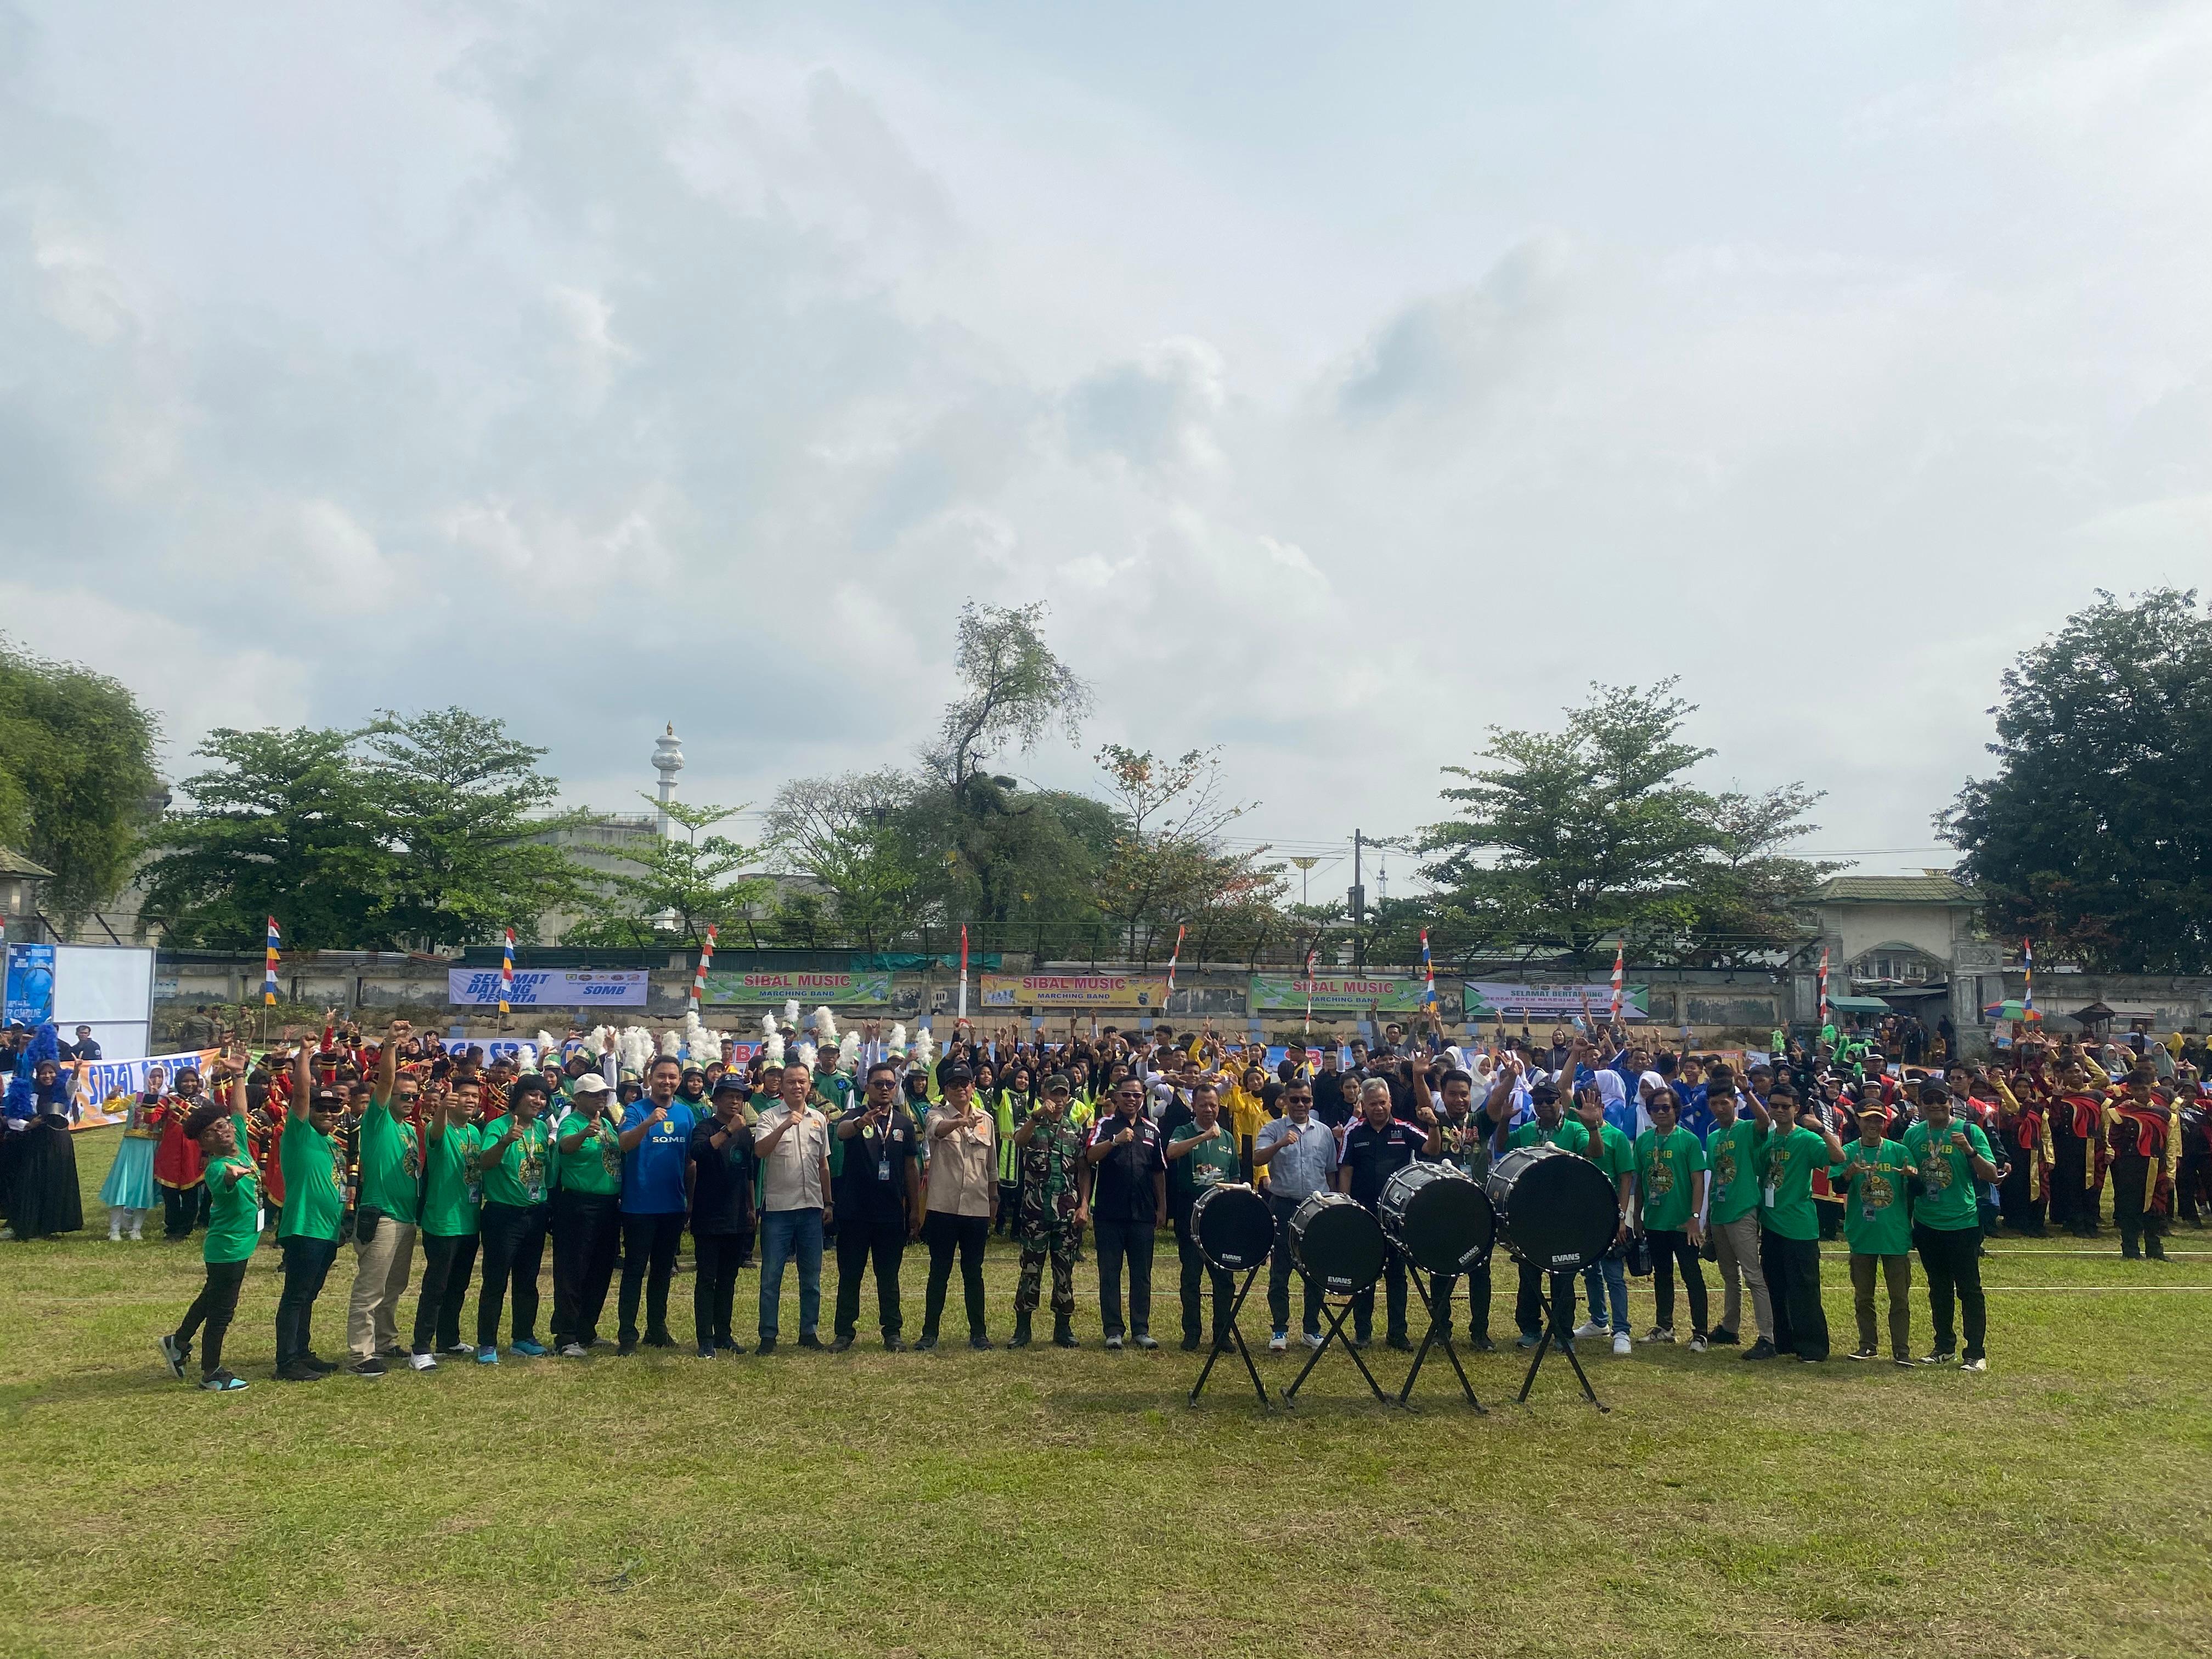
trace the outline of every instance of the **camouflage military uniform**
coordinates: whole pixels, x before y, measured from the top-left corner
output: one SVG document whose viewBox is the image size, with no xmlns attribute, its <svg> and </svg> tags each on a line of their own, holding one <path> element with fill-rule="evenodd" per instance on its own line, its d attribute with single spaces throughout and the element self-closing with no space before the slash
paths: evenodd
<svg viewBox="0 0 2212 1659">
<path fill-rule="evenodd" d="M 1052 1310 L 1058 1318 L 1072 1317 L 1076 1305 L 1072 1276 L 1081 1251 L 1082 1227 L 1074 1218 L 1080 1201 L 1078 1172 L 1083 1146 L 1083 1133 L 1064 1116 L 1055 1121 L 1040 1110 L 1029 1120 L 1036 1127 L 1028 1146 L 1019 1148 L 1019 1190 L 1017 1234 L 1022 1248 L 1015 1306 L 1018 1314 L 1030 1314 L 1038 1307 L 1042 1272 L 1048 1256 L 1053 1273 Z"/>
</svg>

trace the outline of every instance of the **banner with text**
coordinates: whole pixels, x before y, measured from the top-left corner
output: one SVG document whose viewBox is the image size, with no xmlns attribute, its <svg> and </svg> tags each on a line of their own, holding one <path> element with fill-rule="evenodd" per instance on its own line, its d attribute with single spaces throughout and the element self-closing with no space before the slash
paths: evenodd
<svg viewBox="0 0 2212 1659">
<path fill-rule="evenodd" d="M 1592 1018 L 1602 1022 L 1610 1009 L 1611 988 L 1609 981 L 1578 984 L 1531 985 L 1510 982 L 1468 981 L 1464 987 L 1465 1019 L 1474 1022 L 1498 1017 L 1566 1023 L 1582 1015 L 1586 1005 Z M 1648 1018 L 1649 985 L 1623 985 L 1622 1019 L 1641 1020 Z"/>
<path fill-rule="evenodd" d="M 1372 1006 L 1386 1012 L 1419 1012 L 1425 981 L 1413 978 L 1317 977 L 1311 979 L 1255 975 L 1250 980 L 1250 1007 L 1255 1012 L 1261 1010 L 1304 1012 L 1310 986 L 1314 1012 L 1365 1013 Z"/>
<path fill-rule="evenodd" d="M 726 972 L 710 969 L 707 975 L 702 1001 L 708 1005 L 779 1005 L 796 998 L 806 1011 L 821 1005 L 844 1006 L 884 1006 L 892 1002 L 892 975 L 888 972 Z"/>
<path fill-rule="evenodd" d="M 1156 1012 L 1165 1007 L 1168 982 L 1164 975 L 1156 978 L 1126 975 L 1005 975 L 987 974 L 981 976 L 981 1006 L 988 1009 L 1038 1008 L 1121 1010 Z"/>
<path fill-rule="evenodd" d="M 516 970 L 511 993 L 505 999 L 514 1007 L 538 1006 L 573 1007 L 592 1006 L 644 1007 L 650 978 L 645 970 Z M 449 1004 L 457 1006 L 496 1006 L 502 999 L 501 970 L 495 969 L 449 969 Z"/>
<path fill-rule="evenodd" d="M 204 1076 L 222 1051 L 211 1048 L 123 1060 L 77 1062 L 75 1067 L 77 1109 L 71 1121 L 71 1128 L 94 1128 L 124 1121 L 130 1098 L 144 1091 L 149 1073 L 158 1068 L 164 1075 L 165 1087 L 173 1087 L 180 1071 L 188 1068 L 198 1069 Z M 112 1111 L 105 1109 L 110 1102 L 115 1103 Z"/>
</svg>

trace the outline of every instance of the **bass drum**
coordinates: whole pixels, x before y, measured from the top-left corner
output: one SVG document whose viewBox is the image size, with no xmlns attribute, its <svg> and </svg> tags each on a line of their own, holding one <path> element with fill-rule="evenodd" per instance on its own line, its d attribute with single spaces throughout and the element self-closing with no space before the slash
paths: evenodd
<svg viewBox="0 0 2212 1659">
<path fill-rule="evenodd" d="M 1203 1258 L 1213 1267 L 1230 1273 L 1253 1268 L 1267 1258 L 1274 1240 L 1273 1215 L 1265 1199 L 1249 1185 L 1228 1182 L 1210 1187 L 1198 1195 L 1190 1212 L 1190 1228 Z"/>
<path fill-rule="evenodd" d="M 1298 1205 L 1288 1225 L 1292 1259 L 1309 1279 L 1317 1281 L 1325 1294 L 1350 1295 L 1371 1287 L 1382 1273 L 1387 1247 L 1377 1219 L 1347 1194 L 1325 1191 L 1314 1193 Z"/>
<path fill-rule="evenodd" d="M 1589 1265 L 1607 1254 L 1620 1224 L 1618 1199 L 1613 1185 L 1590 1160 L 1553 1146 L 1532 1146 L 1512 1149 L 1496 1160 L 1486 1178 L 1484 1189 L 1514 1259 L 1547 1271 L 1571 1272 Z"/>
<path fill-rule="evenodd" d="M 1424 1272 L 1452 1276 L 1470 1271 L 1487 1260 L 1493 1245 L 1496 1218 L 1483 1188 L 1455 1165 L 1419 1161 L 1395 1172 L 1385 1184 L 1377 1204 L 1378 1218 L 1388 1240 Z"/>
</svg>

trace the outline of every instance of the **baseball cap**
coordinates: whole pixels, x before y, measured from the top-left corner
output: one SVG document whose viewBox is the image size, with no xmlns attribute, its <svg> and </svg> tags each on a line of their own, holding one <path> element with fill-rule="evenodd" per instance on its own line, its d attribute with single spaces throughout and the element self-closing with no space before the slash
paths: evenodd
<svg viewBox="0 0 2212 1659">
<path fill-rule="evenodd" d="M 588 1096 L 606 1092 L 609 1086 L 601 1073 L 594 1072 L 583 1074 L 575 1080 L 572 1092 L 574 1096 Z"/>
</svg>

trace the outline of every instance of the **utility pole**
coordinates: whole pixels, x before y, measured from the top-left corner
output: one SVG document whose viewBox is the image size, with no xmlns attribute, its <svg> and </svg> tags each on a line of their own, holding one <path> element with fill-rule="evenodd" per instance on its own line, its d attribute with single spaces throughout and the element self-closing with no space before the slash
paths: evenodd
<svg viewBox="0 0 2212 1659">
<path fill-rule="evenodd" d="M 1361 858 L 1364 839 L 1362 832 L 1355 828 L 1353 850 L 1353 881 L 1347 895 L 1352 920 L 1354 954 L 1353 963 L 1355 972 L 1364 973 L 1364 892 L 1361 878 Z"/>
</svg>

